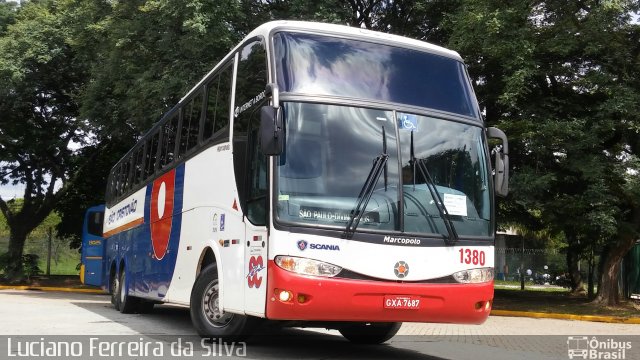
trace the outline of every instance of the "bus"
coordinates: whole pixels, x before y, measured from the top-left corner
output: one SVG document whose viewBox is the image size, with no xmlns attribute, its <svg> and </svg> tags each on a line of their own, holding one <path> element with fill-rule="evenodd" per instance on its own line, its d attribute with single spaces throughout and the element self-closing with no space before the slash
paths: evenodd
<svg viewBox="0 0 640 360">
<path fill-rule="evenodd" d="M 506 135 L 497 128 L 486 127 L 464 62 L 456 52 L 417 40 L 345 26 L 307 22 L 275 21 L 257 27 L 161 118 L 111 170 L 107 183 L 103 231 L 102 267 L 99 284 L 109 291 L 115 308 L 124 313 L 151 311 L 154 304 L 171 303 L 189 306 L 194 327 L 200 336 L 227 339 L 245 336 L 259 323 L 266 320 L 294 326 L 319 326 L 336 329 L 349 340 L 362 343 L 380 343 L 394 336 L 402 322 L 484 323 L 490 312 L 493 298 L 495 211 L 494 194 L 506 195 L 508 188 L 508 147 Z M 494 151 L 489 152 L 489 139 L 496 139 Z"/>
</svg>

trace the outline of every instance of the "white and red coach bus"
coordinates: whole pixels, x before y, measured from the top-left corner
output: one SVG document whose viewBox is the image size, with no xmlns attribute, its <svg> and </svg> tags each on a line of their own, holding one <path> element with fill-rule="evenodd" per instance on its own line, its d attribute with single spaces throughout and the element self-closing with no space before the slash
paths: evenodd
<svg viewBox="0 0 640 360">
<path fill-rule="evenodd" d="M 169 112 L 114 166 L 109 177 L 103 228 L 102 253 L 90 252 L 103 263 L 87 277 L 110 291 L 116 308 L 123 312 L 148 311 L 157 303 L 189 304 L 194 326 L 202 336 L 229 338 L 248 333 L 258 319 L 281 320 L 287 323 L 335 328 L 352 341 L 378 343 L 393 337 L 401 322 L 483 323 L 489 314 L 493 297 L 494 255 L 494 193 L 507 194 L 507 139 L 499 129 L 485 127 L 464 63 L 456 52 L 412 39 L 342 26 L 302 22 L 277 21 L 262 25 L 247 36 Z M 487 138 L 501 139 L 496 152 L 496 170 L 491 166 Z"/>
</svg>

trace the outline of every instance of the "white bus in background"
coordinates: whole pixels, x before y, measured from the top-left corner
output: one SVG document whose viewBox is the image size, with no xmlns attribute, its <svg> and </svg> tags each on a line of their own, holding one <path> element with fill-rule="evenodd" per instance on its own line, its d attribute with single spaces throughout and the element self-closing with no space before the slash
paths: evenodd
<svg viewBox="0 0 640 360">
<path fill-rule="evenodd" d="M 290 325 L 334 327 L 353 342 L 378 343 L 393 337 L 402 322 L 484 323 L 489 314 L 493 297 L 494 251 L 494 193 L 507 194 L 507 139 L 499 129 L 485 127 L 462 58 L 453 51 L 412 39 L 342 26 L 302 22 L 277 21 L 262 25 L 247 36 L 169 112 L 114 166 L 109 177 L 103 231 L 103 244 L 101 273 L 91 277 L 111 292 L 114 305 L 123 313 L 150 311 L 155 303 L 189 304 L 194 327 L 201 336 L 232 339 L 248 334 L 261 318 Z M 491 169 L 487 138 L 501 138 L 502 146 L 496 153 L 496 170 Z"/>
</svg>

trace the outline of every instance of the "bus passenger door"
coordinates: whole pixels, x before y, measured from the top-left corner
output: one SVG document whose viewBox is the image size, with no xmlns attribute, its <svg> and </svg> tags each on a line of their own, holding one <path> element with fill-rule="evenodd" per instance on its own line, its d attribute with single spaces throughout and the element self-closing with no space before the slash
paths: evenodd
<svg viewBox="0 0 640 360">
<path fill-rule="evenodd" d="M 267 232 L 268 196 L 267 157 L 262 154 L 259 144 L 258 136 L 259 128 L 259 111 L 255 111 L 251 117 L 247 154 L 247 182 L 246 223 L 245 266 L 246 287 L 245 292 L 245 313 L 256 316 L 265 317 L 266 304 L 267 270 L 267 262 L 268 258 L 267 249 Z"/>
<path fill-rule="evenodd" d="M 90 207 L 86 212 L 83 225 L 82 238 L 81 271 L 80 272 L 81 282 L 87 285 L 102 286 L 104 246 L 103 229 L 104 211 L 104 205 Z"/>
<path fill-rule="evenodd" d="M 247 222 L 247 228 L 246 232 L 247 236 L 245 254 L 245 268 L 246 286 L 244 300 L 246 314 L 262 317 L 265 316 L 267 279 L 267 249 L 266 245 L 267 239 L 267 233 L 266 229 L 253 226 Z"/>
</svg>

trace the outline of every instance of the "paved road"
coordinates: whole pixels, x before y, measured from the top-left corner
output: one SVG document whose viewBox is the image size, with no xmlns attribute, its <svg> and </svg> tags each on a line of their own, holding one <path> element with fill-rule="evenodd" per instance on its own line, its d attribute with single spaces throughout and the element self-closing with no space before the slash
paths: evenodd
<svg viewBox="0 0 640 360">
<path fill-rule="evenodd" d="M 499 317 L 490 317 L 485 324 L 477 326 L 441 324 L 405 323 L 396 337 L 382 346 L 364 346 L 354 345 L 344 340 L 337 332 L 320 329 L 267 329 L 258 337 L 247 343 L 245 352 L 231 354 L 260 359 L 264 358 L 319 359 L 335 358 L 352 359 L 366 358 L 377 359 L 397 358 L 416 359 L 546 359 L 568 359 L 567 346 L 568 336 L 586 336 L 590 339 L 596 338 L 609 344 L 613 341 L 631 341 L 633 346 L 624 353 L 626 359 L 640 359 L 640 325 L 614 324 L 564 320 Z M 58 335 L 124 336 L 120 341 L 138 341 L 142 335 L 146 340 L 169 343 L 181 336 L 196 344 L 200 344 L 191 326 L 188 309 L 174 306 L 157 306 L 152 314 L 121 314 L 113 309 L 107 296 L 82 294 L 32 291 L 0 290 L 0 336 L 5 334 L 0 345 L 0 359 L 7 356 L 6 335 L 17 336 L 38 335 L 48 341 Z M 223 348 L 215 348 L 220 354 Z"/>
</svg>

